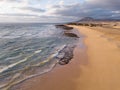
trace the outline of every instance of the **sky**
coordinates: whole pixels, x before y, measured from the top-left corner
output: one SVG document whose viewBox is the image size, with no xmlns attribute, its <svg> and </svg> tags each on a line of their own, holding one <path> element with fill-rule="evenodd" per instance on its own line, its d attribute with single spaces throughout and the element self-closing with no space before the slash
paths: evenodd
<svg viewBox="0 0 120 90">
<path fill-rule="evenodd" d="M 104 19 L 108 18 L 113 19 L 120 19 L 120 0 L 0 0 L 0 22 L 38 22 L 43 23 L 68 22 L 75 21 L 79 20 L 84 17 L 91 17 L 99 19 Z"/>
</svg>

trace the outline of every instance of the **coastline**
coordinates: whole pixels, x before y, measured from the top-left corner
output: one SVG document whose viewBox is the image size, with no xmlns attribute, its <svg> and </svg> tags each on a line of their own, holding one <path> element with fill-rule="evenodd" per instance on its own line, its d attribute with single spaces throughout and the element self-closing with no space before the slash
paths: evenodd
<svg viewBox="0 0 120 90">
<path fill-rule="evenodd" d="M 79 76 L 80 65 L 87 65 L 88 61 L 87 58 L 86 49 L 87 49 L 85 45 L 83 45 L 84 43 L 84 38 L 85 40 L 84 36 L 80 36 L 82 37 L 80 38 L 78 43 L 77 44 L 77 45 L 74 50 L 73 55 L 74 53 L 73 58 L 69 63 L 70 64 L 63 65 L 59 65 L 59 64 L 51 71 L 43 75 L 32 78 L 23 82 L 19 84 L 14 87 L 13 88 L 13 89 L 22 90 L 49 90 L 47 89 L 54 90 L 74 90 L 76 89 L 76 85 L 74 80 L 78 80 L 77 79 Z"/>
<path fill-rule="evenodd" d="M 59 64 L 51 71 L 43 75 L 37 76 L 23 82 L 13 87 L 15 88 L 12 89 L 23 90 L 49 90 L 47 89 L 54 90 L 62 90 L 60 89 L 67 90 L 65 89 L 74 90 L 76 87 L 76 83 L 75 85 L 74 79 L 78 80 L 77 79 L 77 78 L 79 75 L 80 67 L 78 66 L 82 65 L 86 65 L 88 63 L 86 51 L 86 46 L 84 44 L 84 38 L 85 40 L 84 36 L 80 36 L 82 37 L 78 39 L 80 40 L 78 41 L 76 46 L 73 52 L 74 55 L 72 59 L 69 63 L 70 64 L 63 65 L 59 65 Z M 79 33 L 76 34 L 79 35 Z M 52 80 L 52 84 L 51 82 Z M 64 84 L 63 82 L 64 80 Z"/>
<path fill-rule="evenodd" d="M 81 49 L 80 50 L 79 45 L 75 48 L 74 52 L 74 56 L 70 63 L 66 65 L 62 66 L 57 66 L 55 69 L 48 73 L 42 76 L 39 76 L 26 81 L 20 84 L 17 88 L 17 90 L 119 90 L 120 88 L 119 83 L 120 85 L 120 72 L 119 74 L 120 68 L 120 53 L 119 49 L 116 44 L 107 40 L 108 39 L 100 36 L 104 34 L 86 27 L 74 26 L 72 24 L 72 27 L 76 28 L 79 32 L 86 36 L 84 41 L 86 46 L 87 46 L 87 51 L 85 48 Z"/>
</svg>

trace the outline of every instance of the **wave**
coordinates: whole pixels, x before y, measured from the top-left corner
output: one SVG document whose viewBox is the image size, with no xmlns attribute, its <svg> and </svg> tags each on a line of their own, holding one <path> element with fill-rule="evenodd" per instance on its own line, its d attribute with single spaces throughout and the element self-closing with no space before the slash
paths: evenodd
<svg viewBox="0 0 120 90">
<path fill-rule="evenodd" d="M 35 51 L 34 54 L 31 55 L 27 57 L 22 60 L 19 60 L 19 62 L 14 63 L 6 67 L 4 65 L 4 68 L 0 69 L 0 73 L 1 73 L 9 69 L 10 68 L 11 68 L 19 64 L 27 61 L 28 59 L 29 61 L 29 58 L 33 56 L 37 53 L 39 53 L 43 50 L 37 50 L 39 51 Z"/>
<path fill-rule="evenodd" d="M 74 39 L 69 37 L 63 36 L 63 31 L 59 30 L 58 30 L 52 25 L 53 26 L 45 25 L 47 26 L 39 25 L 34 24 L 36 25 L 31 24 L 27 25 L 21 24 L 23 25 L 18 24 L 18 25 L 15 24 L 8 28 L 5 26 L 4 27 L 5 29 L 0 31 L 0 51 L 1 49 L 0 56 L 0 90 L 6 90 L 19 83 L 30 78 L 46 73 L 52 70 L 59 61 L 59 58 L 57 57 L 61 57 L 61 51 L 63 49 L 68 45 L 72 43 L 74 43 Z M 65 55 L 63 54 L 62 54 L 63 57 Z"/>
<path fill-rule="evenodd" d="M 58 49 L 51 55 L 45 60 L 44 60 L 41 62 L 37 64 L 33 65 L 30 66 L 21 71 L 21 73 L 18 73 L 12 77 L 12 79 L 8 82 L 10 83 L 5 84 L 0 86 L 0 89 L 5 90 L 7 90 L 15 85 L 20 83 L 30 78 L 43 74 L 48 72 L 52 70 L 58 62 L 58 60 L 54 60 L 57 55 L 58 55 L 60 51 L 64 49 L 66 46 L 67 45 L 63 45 L 62 47 Z M 5 69 L 6 69 L 10 68 L 16 65 L 26 61 L 27 59 L 26 58 L 24 59 L 23 60 L 13 64 L 13 65 L 8 66 L 10 67 L 4 68 L 3 72 Z M 35 68 L 34 70 L 37 70 L 38 67 L 38 71 L 34 73 L 33 71 L 32 73 L 34 74 L 31 74 L 26 76 L 25 73 L 26 72 L 30 72 L 28 71 L 32 69 Z M 41 50 L 37 50 L 37 51 L 34 52 L 37 53 L 41 52 Z M 45 65 L 47 64 L 45 63 L 50 63 L 51 61 L 52 64 Z M 17 79 L 21 77 L 22 77 L 22 79 Z M 42 69 L 41 66 L 42 66 L 44 65 L 44 66 Z M 1 71 L 2 73 L 2 70 Z"/>
</svg>

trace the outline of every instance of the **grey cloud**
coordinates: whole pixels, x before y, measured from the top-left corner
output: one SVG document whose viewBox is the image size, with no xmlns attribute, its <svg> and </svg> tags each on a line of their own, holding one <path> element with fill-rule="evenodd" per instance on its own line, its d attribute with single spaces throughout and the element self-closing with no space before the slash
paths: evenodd
<svg viewBox="0 0 120 90">
<path fill-rule="evenodd" d="M 21 18 L 21 21 L 24 16 L 27 17 L 28 22 L 29 21 L 48 21 L 50 22 L 55 21 L 53 22 L 61 21 L 59 22 L 66 21 L 74 21 L 80 19 L 80 18 L 88 16 L 96 18 L 112 18 L 119 19 L 120 17 L 120 0 L 103 0 L 105 1 L 101 0 L 86 0 L 85 2 L 81 4 L 82 3 L 71 4 L 63 5 L 57 4 L 59 5 L 53 5 L 49 8 L 47 8 L 47 10 L 42 9 L 38 7 L 39 8 L 33 8 L 31 4 L 25 7 L 22 7 L 18 8 L 17 6 L 17 9 L 32 11 L 32 13 L 30 14 L 15 13 L 13 14 L 0 14 L 3 16 L 11 16 L 9 17 L 15 16 L 19 17 L 18 19 L 20 20 Z M 14 2 L 12 1 L 17 2 L 21 2 L 24 0 L 7 0 L 5 1 Z M 35 12 L 40 13 L 38 12 L 43 13 L 42 16 L 37 15 Z M 35 1 L 39 1 L 41 0 L 37 0 Z M 4 1 L 2 0 L 0 0 L 0 1 Z"/>
<path fill-rule="evenodd" d="M 97 7 L 102 8 L 111 9 L 115 9 L 120 10 L 120 0 L 103 0 L 105 1 L 101 0 L 89 0 L 85 2 L 85 5 L 88 7 L 94 7 L 99 8 Z"/>
<path fill-rule="evenodd" d="M 65 16 L 77 16 L 81 14 L 81 10 L 80 12 L 81 9 L 79 4 L 74 4 L 76 5 L 65 5 L 61 7 L 62 6 L 56 6 L 57 8 L 56 9 L 53 13 L 53 14 Z M 54 6 L 54 8 L 55 8 L 55 7 Z"/>
<path fill-rule="evenodd" d="M 52 7 L 55 9 L 54 12 L 51 13 L 59 16 L 66 16 L 70 17 L 68 16 L 73 16 L 73 18 L 74 20 L 74 17 L 83 18 L 81 17 L 89 16 L 97 18 L 120 18 L 120 13 L 114 13 L 112 12 L 119 11 L 120 11 L 120 7 L 117 7 L 120 5 L 120 1 L 118 0 L 113 0 L 115 1 L 111 0 L 107 0 L 101 1 L 103 0 L 99 1 L 101 0 L 88 0 L 90 1 L 83 3 L 85 4 L 79 4 L 81 3 L 70 5 L 64 5 L 60 6 L 62 5 L 56 5 Z"/>
<path fill-rule="evenodd" d="M 45 12 L 45 10 L 43 9 L 31 7 L 23 7 L 19 9 L 26 10 L 36 12 Z"/>
</svg>

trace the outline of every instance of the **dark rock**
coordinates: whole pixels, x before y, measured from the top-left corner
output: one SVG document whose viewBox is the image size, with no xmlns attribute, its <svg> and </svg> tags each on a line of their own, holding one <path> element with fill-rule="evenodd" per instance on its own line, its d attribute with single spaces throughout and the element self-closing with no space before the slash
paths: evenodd
<svg viewBox="0 0 120 90">
<path fill-rule="evenodd" d="M 65 25 L 56 25 L 57 28 L 61 28 L 67 30 L 72 30 L 73 28 L 74 27 L 69 27 Z"/>
<path fill-rule="evenodd" d="M 66 25 L 56 25 L 56 27 L 64 27 Z"/>
<path fill-rule="evenodd" d="M 69 23 L 66 25 L 77 25 L 79 24 L 74 22 L 73 23 Z"/>
<path fill-rule="evenodd" d="M 68 46 L 67 46 L 62 50 L 60 51 L 58 56 L 56 58 L 60 59 L 59 60 L 58 64 L 59 63 L 61 65 L 63 65 L 68 64 L 73 57 L 73 53 L 74 47 Z"/>
<path fill-rule="evenodd" d="M 73 51 L 75 46 L 65 46 L 59 53 L 56 57 L 58 60 L 59 58 L 59 62 L 57 62 L 61 65 L 63 65 L 68 64 L 73 57 Z"/>
<path fill-rule="evenodd" d="M 63 29 L 68 30 L 72 30 L 73 28 L 74 27 L 69 27 L 65 26 L 64 28 L 63 26 Z"/>
<path fill-rule="evenodd" d="M 60 60 L 59 63 L 60 65 L 64 65 L 69 63 L 70 60 L 64 59 L 65 60 Z"/>
<path fill-rule="evenodd" d="M 64 35 L 71 37 L 75 37 L 78 38 L 80 37 L 76 34 L 71 32 L 64 32 Z"/>
</svg>

